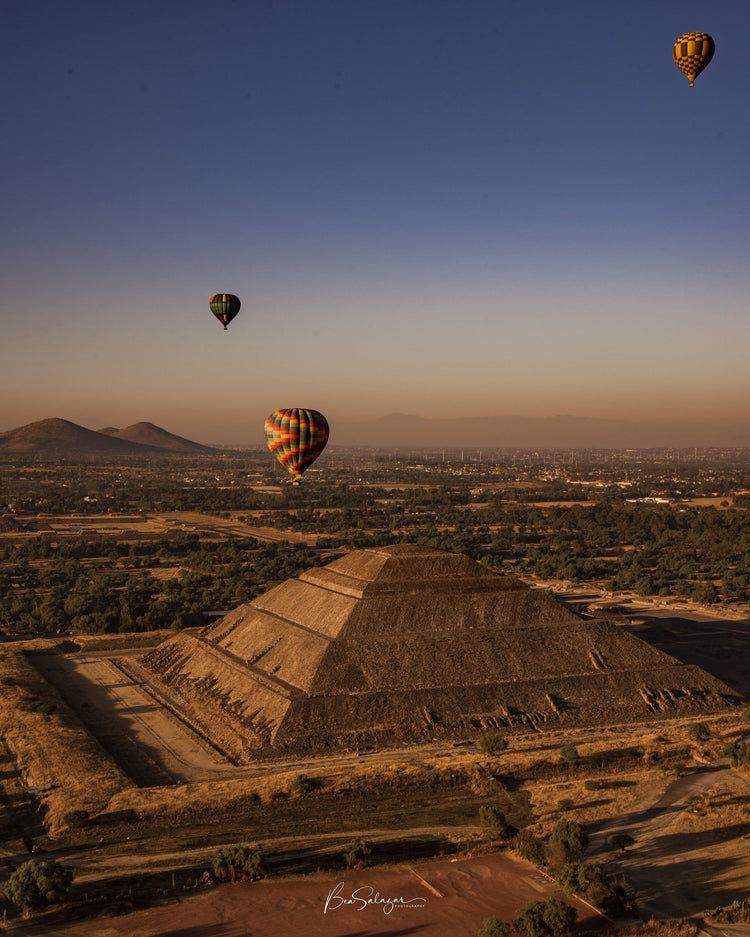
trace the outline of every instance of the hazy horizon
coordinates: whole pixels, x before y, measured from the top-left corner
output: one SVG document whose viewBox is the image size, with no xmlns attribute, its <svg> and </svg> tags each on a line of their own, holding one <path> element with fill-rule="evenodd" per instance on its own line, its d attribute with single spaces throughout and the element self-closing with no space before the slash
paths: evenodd
<svg viewBox="0 0 750 937">
<path fill-rule="evenodd" d="M 414 449 L 475 448 L 488 450 L 508 448 L 582 449 L 673 448 L 750 448 L 750 424 L 660 420 L 644 421 L 612 420 L 565 415 L 537 418 L 495 415 L 486 417 L 469 416 L 458 419 L 429 419 L 414 414 L 392 413 L 370 420 L 336 423 L 332 430 L 329 446 Z M 115 427 L 111 425 L 87 426 L 59 416 L 0 430 L 0 436 L 34 427 L 46 452 L 53 446 L 66 445 L 57 426 L 49 427 L 44 424 L 61 420 L 89 431 L 110 433 L 137 427 L 141 438 L 127 437 L 143 443 L 159 445 L 158 440 L 144 437 L 153 421 L 146 419 Z M 156 425 L 156 429 L 204 445 L 218 447 L 265 448 L 263 426 L 261 422 L 239 438 L 194 437 L 175 431 L 173 427 Z M 25 445 L 29 444 L 30 435 L 26 431 L 22 436 Z"/>
<path fill-rule="evenodd" d="M 743 38 L 750 26 L 750 6 L 734 0 L 711 6 L 697 0 L 603 4 L 598 0 L 537 4 L 447 0 L 366 0 L 242 5 L 197 0 L 105 7 L 86 0 L 59 8 L 33 0 L 7 11 L 1 101 L 15 140 L 0 156 L 6 186 L 0 263 L 4 336 L 0 356 L 0 432 L 56 415 L 92 429 L 147 420 L 196 442 L 254 444 L 266 415 L 281 406 L 321 409 L 333 427 L 401 412 L 434 420 L 503 415 L 542 419 L 565 413 L 592 419 L 750 424 L 750 263 L 750 196 L 746 168 L 750 129 L 741 118 L 750 89 Z M 691 88 L 671 59 L 676 36 L 704 29 L 717 41 L 714 60 Z M 208 299 L 218 290 L 239 294 L 243 309 L 225 333 L 208 310 Z"/>
</svg>

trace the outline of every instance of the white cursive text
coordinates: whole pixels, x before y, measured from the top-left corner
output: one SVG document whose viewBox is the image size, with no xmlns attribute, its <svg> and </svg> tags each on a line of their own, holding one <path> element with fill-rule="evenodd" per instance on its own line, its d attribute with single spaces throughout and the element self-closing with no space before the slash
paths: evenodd
<svg viewBox="0 0 750 937">
<path fill-rule="evenodd" d="M 383 897 L 370 886 L 362 886 L 352 892 L 350 898 L 341 894 L 344 887 L 344 882 L 339 882 L 334 888 L 329 891 L 324 907 L 324 914 L 345 906 L 352 907 L 356 910 L 361 911 L 371 906 L 380 906 L 386 915 L 391 913 L 394 908 L 407 908 L 422 907 L 426 901 L 426 898 L 418 897 L 407 899 L 400 897 Z"/>
</svg>

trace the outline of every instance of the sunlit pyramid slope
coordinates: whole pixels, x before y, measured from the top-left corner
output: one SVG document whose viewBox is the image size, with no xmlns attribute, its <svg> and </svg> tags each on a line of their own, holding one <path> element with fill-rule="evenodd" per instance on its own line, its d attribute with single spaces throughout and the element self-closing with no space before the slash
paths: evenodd
<svg viewBox="0 0 750 937">
<path fill-rule="evenodd" d="M 610 623 L 582 619 L 545 593 L 530 589 L 515 578 L 499 575 L 467 557 L 409 544 L 355 551 L 285 582 L 194 635 L 179 632 L 142 659 L 142 664 L 202 715 L 218 738 L 247 755 L 252 749 L 305 751 L 389 744 L 462 736 L 487 726 L 511 731 L 638 720 L 723 709 L 739 700 L 730 689 L 697 667 L 683 665 Z"/>
</svg>

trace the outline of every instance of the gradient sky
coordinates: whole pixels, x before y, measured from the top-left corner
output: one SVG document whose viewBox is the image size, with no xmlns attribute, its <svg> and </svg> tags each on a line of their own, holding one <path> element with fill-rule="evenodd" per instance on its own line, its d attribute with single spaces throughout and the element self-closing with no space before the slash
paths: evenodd
<svg viewBox="0 0 750 937">
<path fill-rule="evenodd" d="M 0 93 L 4 130 L 0 161 L 1 250 L 0 432 L 55 415 L 94 429 L 149 421 L 204 443 L 262 443 L 262 419 L 277 406 L 315 406 L 332 423 L 402 411 L 432 417 L 493 414 L 750 420 L 750 183 L 748 0 L 230 0 L 130 0 L 126 3 L 26 0 L 0 5 Z M 672 43 L 682 32 L 709 31 L 717 42 L 714 60 L 692 89 L 672 61 Z M 208 310 L 208 297 L 220 290 L 239 294 L 243 309 L 226 333 Z"/>
</svg>

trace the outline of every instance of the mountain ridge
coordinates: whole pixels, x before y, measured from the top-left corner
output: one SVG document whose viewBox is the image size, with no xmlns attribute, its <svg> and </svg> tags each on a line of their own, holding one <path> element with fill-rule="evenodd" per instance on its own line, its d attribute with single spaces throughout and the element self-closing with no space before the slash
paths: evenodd
<svg viewBox="0 0 750 937">
<path fill-rule="evenodd" d="M 358 446 L 408 448 L 470 447 L 487 449 L 512 448 L 522 449 L 583 448 L 641 448 L 750 447 L 750 425 L 720 421 L 705 422 L 686 420 L 641 421 L 560 415 L 547 417 L 498 416 L 434 419 L 403 413 L 393 413 L 367 422 L 343 422 L 331 430 L 331 444 Z"/>
<path fill-rule="evenodd" d="M 31 423 L 0 434 L 0 453 L 115 454 L 129 455 L 138 454 L 215 452 L 213 448 L 179 437 L 150 423 L 137 423 L 123 430 L 108 427 L 106 431 L 91 430 L 63 418 L 53 417 Z"/>
</svg>

